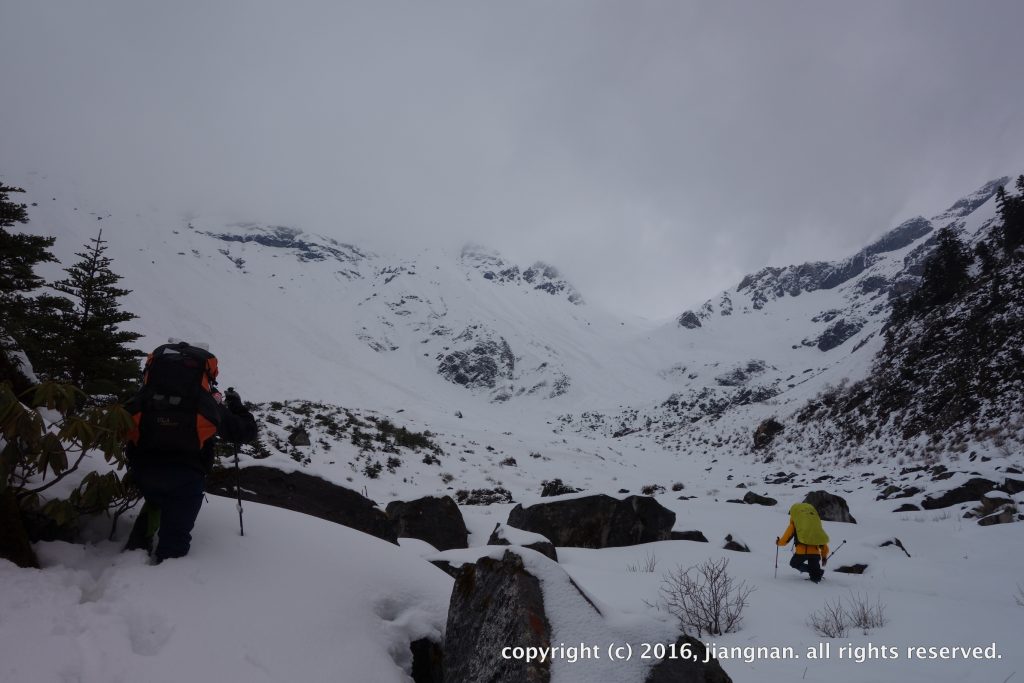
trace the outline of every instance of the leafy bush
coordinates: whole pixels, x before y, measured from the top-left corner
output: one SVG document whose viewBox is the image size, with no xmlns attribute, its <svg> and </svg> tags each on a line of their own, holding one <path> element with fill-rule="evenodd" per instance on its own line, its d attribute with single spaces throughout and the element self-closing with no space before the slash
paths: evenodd
<svg viewBox="0 0 1024 683">
<path fill-rule="evenodd" d="M 15 394 L 8 382 L 0 383 L 0 435 L 4 444 L 0 456 L 0 493 L 11 488 L 20 509 L 30 511 L 37 510 L 62 528 L 72 528 L 80 515 L 104 512 L 113 513 L 112 536 L 119 516 L 135 505 L 140 497 L 130 482 L 116 472 L 125 469 L 124 442 L 135 424 L 121 404 L 95 405 L 80 410 L 85 394 L 72 385 L 44 382 L 20 395 Z M 75 473 L 88 455 L 97 452 L 117 470 L 105 474 L 91 473 L 81 478 L 66 499 L 53 498 L 44 502 L 44 492 Z"/>
</svg>

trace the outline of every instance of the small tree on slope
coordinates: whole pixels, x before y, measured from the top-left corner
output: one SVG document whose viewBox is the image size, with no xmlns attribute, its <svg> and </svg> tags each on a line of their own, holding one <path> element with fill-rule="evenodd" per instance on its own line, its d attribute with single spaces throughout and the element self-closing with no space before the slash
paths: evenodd
<svg viewBox="0 0 1024 683">
<path fill-rule="evenodd" d="M 138 360 L 144 353 L 126 346 L 140 338 L 140 334 L 120 329 L 121 324 L 138 317 L 121 309 L 119 300 L 130 292 L 116 286 L 122 277 L 111 270 L 112 259 L 105 255 L 107 247 L 101 231 L 82 252 L 76 254 L 80 260 L 66 270 L 68 277 L 53 284 L 54 289 L 69 296 L 74 305 L 61 316 L 59 345 L 43 370 L 49 376 L 67 381 L 81 388 L 88 395 L 124 395 L 140 374 Z"/>
</svg>

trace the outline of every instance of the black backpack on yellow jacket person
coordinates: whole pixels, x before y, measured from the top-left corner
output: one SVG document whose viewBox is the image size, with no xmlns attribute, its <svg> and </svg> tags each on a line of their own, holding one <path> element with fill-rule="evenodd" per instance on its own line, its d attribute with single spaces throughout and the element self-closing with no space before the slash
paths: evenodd
<svg viewBox="0 0 1024 683">
<path fill-rule="evenodd" d="M 794 554 L 790 562 L 791 566 L 799 571 L 808 573 L 811 581 L 818 583 L 824 574 L 822 567 L 826 565 L 829 554 L 829 537 L 823 528 L 817 510 L 810 503 L 796 503 L 789 510 L 790 522 L 783 535 L 776 540 L 777 546 L 786 546 L 791 540 L 795 540 Z"/>
</svg>

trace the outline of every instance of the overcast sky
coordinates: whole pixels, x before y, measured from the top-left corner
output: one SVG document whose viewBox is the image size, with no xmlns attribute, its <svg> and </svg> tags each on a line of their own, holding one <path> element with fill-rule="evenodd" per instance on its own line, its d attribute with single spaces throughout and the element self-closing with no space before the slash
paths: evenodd
<svg viewBox="0 0 1024 683">
<path fill-rule="evenodd" d="M 383 246 L 477 241 L 527 263 L 538 258 L 553 262 L 592 302 L 653 317 L 673 315 L 708 298 L 763 265 L 845 257 L 897 222 L 920 213 L 935 213 L 991 178 L 1024 170 L 1024 2 L 1007 1 L 745 2 L 642 1 L 356 2 L 0 0 L 0 171 L 10 182 L 27 170 L 57 170 L 75 175 L 100 197 L 133 196 L 179 210 L 216 211 Z"/>
</svg>

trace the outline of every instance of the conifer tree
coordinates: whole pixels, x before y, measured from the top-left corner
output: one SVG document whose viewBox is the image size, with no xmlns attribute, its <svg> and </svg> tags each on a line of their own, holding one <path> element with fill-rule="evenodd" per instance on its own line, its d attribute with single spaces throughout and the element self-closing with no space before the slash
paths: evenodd
<svg viewBox="0 0 1024 683">
<path fill-rule="evenodd" d="M 1016 188 L 1021 194 L 1016 196 L 1007 194 L 1005 188 L 1001 187 L 997 190 L 996 203 L 1003 222 L 1002 230 L 1003 236 L 1003 248 L 1011 258 L 1017 249 L 1024 245 L 1024 175 L 1020 175 L 1016 182 Z"/>
<path fill-rule="evenodd" d="M 54 297 L 33 295 L 46 282 L 34 271 L 38 264 L 57 261 L 50 251 L 56 238 L 19 233 L 13 230 L 16 225 L 28 223 L 27 206 L 10 200 L 10 193 L 24 193 L 23 189 L 0 184 L 0 382 L 9 381 L 17 390 L 24 391 L 31 383 L 26 373 L 27 369 L 17 358 L 13 351 L 24 351 L 31 358 L 38 339 L 37 330 L 48 326 L 54 319 L 54 311 L 62 304 Z"/>
<path fill-rule="evenodd" d="M 11 193 L 24 193 L 23 189 L 0 184 L 0 349 L 9 349 L 12 341 L 20 342 L 25 335 L 34 307 L 30 294 L 45 284 L 43 278 L 34 273 L 37 264 L 56 261 L 50 250 L 56 238 L 14 232 L 12 228 L 17 224 L 28 223 L 27 205 L 13 202 L 7 197 Z"/>
<path fill-rule="evenodd" d="M 139 374 L 138 358 L 145 354 L 127 346 L 139 338 L 140 334 L 120 329 L 120 325 L 136 318 L 134 314 L 121 309 L 119 300 L 131 291 L 115 286 L 122 278 L 111 270 L 112 259 L 105 255 L 107 247 L 101 232 L 76 255 L 81 260 L 66 269 L 68 277 L 53 284 L 53 289 L 70 297 L 72 307 L 63 314 L 59 334 L 62 339 L 53 356 L 47 360 L 45 369 L 50 376 L 67 381 L 81 388 L 88 395 L 124 394 Z"/>
<path fill-rule="evenodd" d="M 925 264 L 921 285 L 917 294 L 919 304 L 926 308 L 947 303 L 964 290 L 970 282 L 969 268 L 973 260 L 971 253 L 951 228 L 943 228 L 937 235 L 938 243 Z"/>
</svg>

